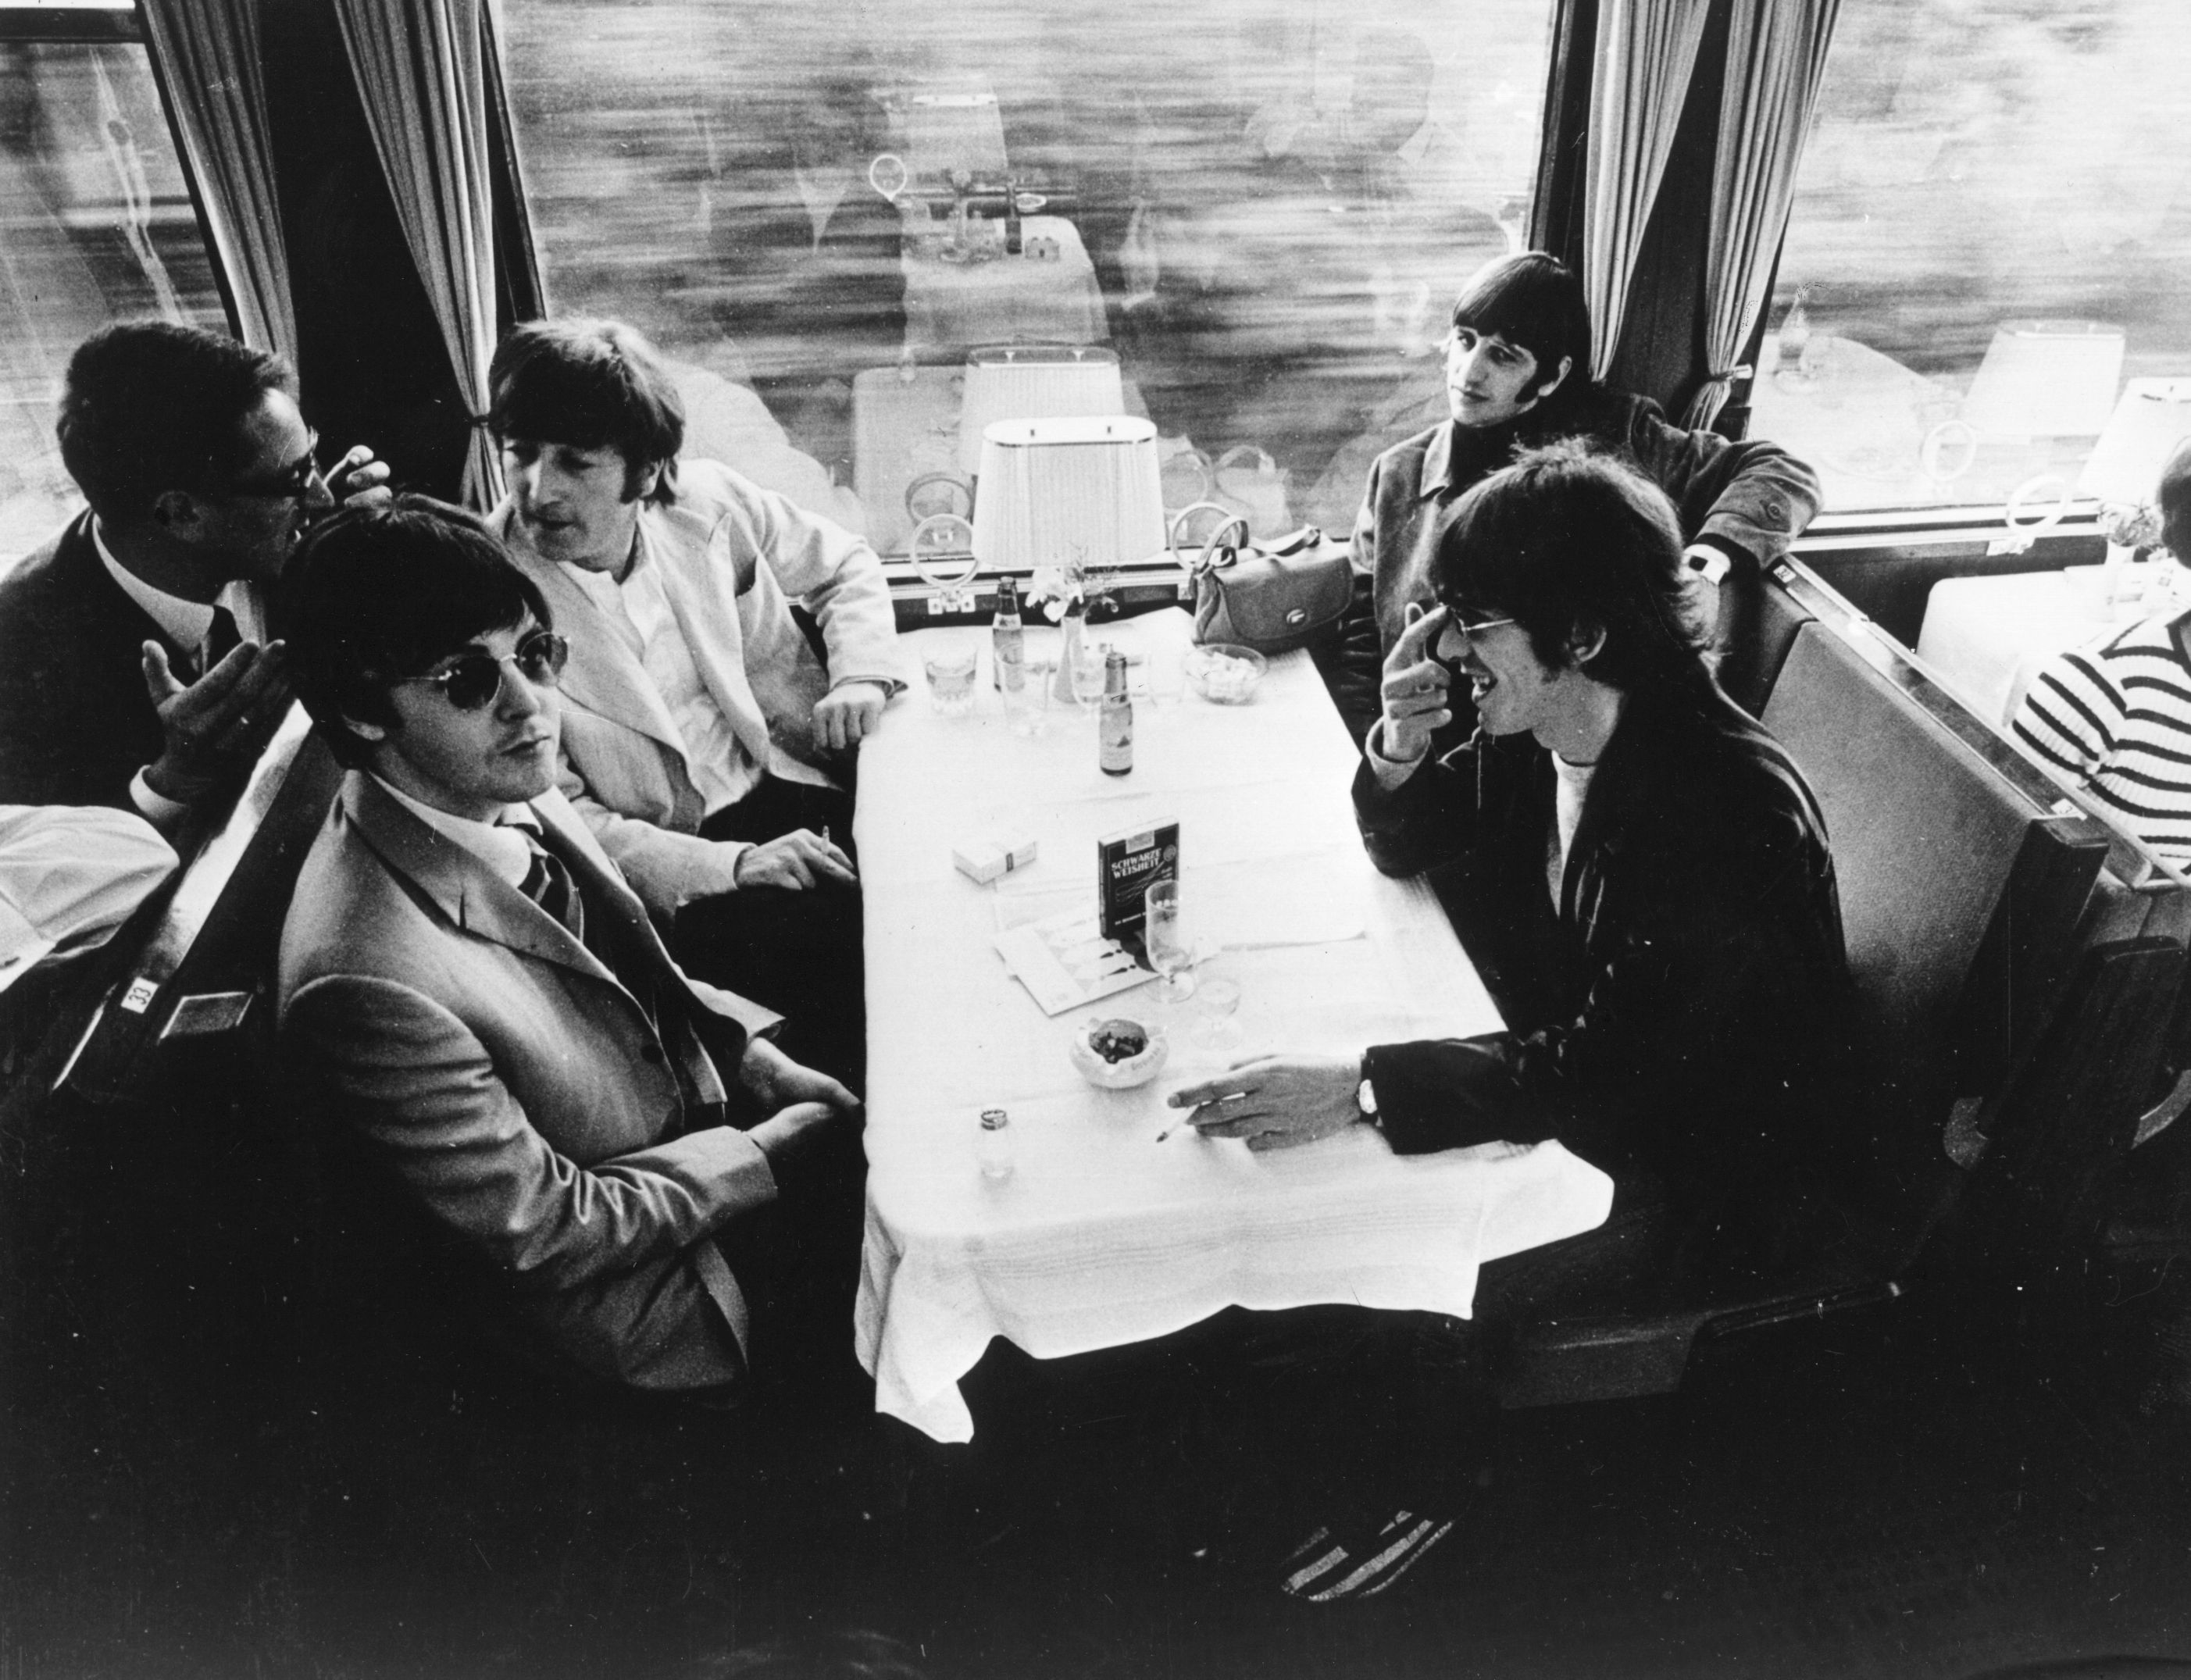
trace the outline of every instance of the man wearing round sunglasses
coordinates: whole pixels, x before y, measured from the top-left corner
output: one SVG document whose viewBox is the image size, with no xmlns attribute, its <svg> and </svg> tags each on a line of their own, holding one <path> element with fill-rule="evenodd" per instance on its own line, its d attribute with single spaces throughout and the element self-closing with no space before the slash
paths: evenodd
<svg viewBox="0 0 2191 1680">
<path fill-rule="evenodd" d="M 1738 441 L 1669 424 L 1654 403 L 1605 387 L 1591 378 L 1591 327 L 1581 282 L 1571 270 L 1544 253 L 1526 252 L 1496 259 L 1471 277 L 1454 306 L 1444 369 L 1449 419 L 1389 448 L 1374 462 L 1352 541 L 1356 596 L 1325 666 L 1336 703 L 1358 741 L 1380 715 L 1382 663 L 1403 633 L 1408 607 L 1429 605 L 1431 555 L 1440 514 L 1470 488 L 1524 450 L 1572 436 L 1620 456 L 1663 491 L 1676 507 L 1687 567 L 1715 585 L 1735 566 L 1765 566 L 1783 554 L 1818 509 L 1820 487 L 1810 467 L 1769 441 Z"/>
<path fill-rule="evenodd" d="M 386 469 L 361 446 L 322 473 L 287 361 L 196 327 L 143 321 L 105 327 L 77 348 L 68 368 L 58 428 L 62 455 L 90 509 L 0 582 L 0 801 L 105 805 L 137 811 L 166 830 L 238 784 L 282 719 L 289 698 L 281 648 L 266 641 L 262 597 L 308 521 L 340 499 L 384 498 Z"/>
<path fill-rule="evenodd" d="M 860 1385 L 848 1335 L 860 1231 L 855 1099 L 841 1084 L 788 1059 L 771 1040 L 781 1018 L 737 996 L 687 979 L 664 952 L 644 907 L 555 786 L 566 646 L 539 594 L 475 518 L 410 497 L 389 508 L 344 513 L 313 531 L 285 577 L 280 606 L 299 692 L 350 773 L 300 875 L 282 941 L 280 1033 L 301 1074 L 324 1093 L 369 1166 L 449 1238 L 454 1254 L 426 1284 L 526 1350 L 610 1383 L 730 1399 L 746 1392 L 758 1362 L 842 1396 Z"/>
</svg>

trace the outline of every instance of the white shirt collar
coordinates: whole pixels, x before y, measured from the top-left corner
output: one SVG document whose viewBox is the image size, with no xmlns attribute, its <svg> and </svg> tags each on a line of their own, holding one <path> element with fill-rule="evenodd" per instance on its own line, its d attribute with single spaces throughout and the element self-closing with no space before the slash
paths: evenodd
<svg viewBox="0 0 2191 1680">
<path fill-rule="evenodd" d="M 122 566 L 105 542 L 100 520 L 94 515 L 90 528 L 96 550 L 112 578 L 177 646 L 196 652 L 212 629 L 216 605 L 227 607 L 244 637 L 262 641 L 264 627 L 256 593 L 248 584 L 237 579 L 225 585 L 213 606 L 188 600 L 156 589 Z"/>
<path fill-rule="evenodd" d="M 479 857 L 498 877 L 513 887 L 521 887 L 532 866 L 532 848 L 522 829 L 538 830 L 538 818 L 528 804 L 511 804 L 492 823 L 460 817 L 425 804 L 376 775 L 373 778 L 394 798 L 428 825 Z"/>
<path fill-rule="evenodd" d="M 195 651 L 205 640 L 213 624 L 214 608 L 212 605 L 190 601 L 156 589 L 120 565 L 105 542 L 100 520 L 94 515 L 91 522 L 91 533 L 100 557 L 114 580 L 155 622 L 171 641 L 183 648 Z"/>
</svg>

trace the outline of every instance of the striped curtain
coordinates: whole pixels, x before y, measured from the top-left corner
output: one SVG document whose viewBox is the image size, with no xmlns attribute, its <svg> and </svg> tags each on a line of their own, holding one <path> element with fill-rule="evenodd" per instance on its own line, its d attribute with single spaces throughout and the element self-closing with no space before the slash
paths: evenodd
<svg viewBox="0 0 2191 1680">
<path fill-rule="evenodd" d="M 1739 358 L 1761 310 L 1792 204 L 1799 165 L 1818 94 L 1841 0 L 1751 0 L 1733 9 L 1720 118 L 1704 284 L 1706 380 L 1690 401 L 1684 423 L 1697 430 L 1710 427 L 1727 400 Z"/>
<path fill-rule="evenodd" d="M 184 151 L 201 196 L 217 260 L 230 283 L 242 339 L 251 345 L 295 357 L 297 334 L 286 247 L 276 192 L 259 43 L 259 0 L 139 0 L 149 49 L 159 68 Z"/>
<path fill-rule="evenodd" d="M 424 284 L 463 396 L 474 416 L 484 416 L 488 401 L 487 371 L 496 338 L 495 283 L 486 72 L 487 45 L 481 0 L 333 0 L 369 126 L 413 256 Z M 498 460 L 482 425 L 475 424 L 464 478 L 464 498 L 477 509 L 492 506 L 503 494 Z"/>
<path fill-rule="evenodd" d="M 1635 263 L 1668 157 L 1705 26 L 1710 0 L 1602 0 L 1597 19 L 1585 166 L 1586 209 L 1583 234 L 1584 282 L 1594 329 L 1594 377 L 1602 379 L 1611 367 L 1619 340 Z"/>
</svg>

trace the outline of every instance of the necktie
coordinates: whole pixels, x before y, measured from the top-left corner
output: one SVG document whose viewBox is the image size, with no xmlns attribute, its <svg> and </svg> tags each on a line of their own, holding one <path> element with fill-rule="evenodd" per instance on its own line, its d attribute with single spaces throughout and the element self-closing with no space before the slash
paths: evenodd
<svg viewBox="0 0 2191 1680">
<path fill-rule="evenodd" d="M 573 937 L 583 943 L 584 916 L 583 903 L 572 874 L 561 860 L 550 852 L 528 831 L 524 831 L 531 853 L 532 863 L 520 890 L 565 926 Z"/>
<path fill-rule="evenodd" d="M 236 620 L 227 607 L 216 605 L 211 626 L 200 646 L 198 660 L 199 675 L 202 677 L 240 644 L 242 638 Z"/>
</svg>

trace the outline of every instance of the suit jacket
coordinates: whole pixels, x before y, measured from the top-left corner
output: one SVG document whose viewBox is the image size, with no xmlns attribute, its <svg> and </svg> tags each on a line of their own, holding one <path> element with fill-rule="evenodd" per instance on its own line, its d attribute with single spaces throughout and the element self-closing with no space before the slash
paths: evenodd
<svg viewBox="0 0 2191 1680">
<path fill-rule="evenodd" d="M 141 646 L 147 639 L 161 641 L 179 666 L 196 653 L 175 645 L 114 580 L 98 555 L 87 513 L 0 578 L 0 804 L 96 805 L 134 811 L 128 788 L 138 771 L 157 759 L 165 743 L 141 674 Z"/>
<path fill-rule="evenodd" d="M 1764 566 L 1779 559 L 1818 510 L 1821 489 L 1808 465 L 1768 441 L 1737 441 L 1671 425 L 1649 401 L 1594 386 L 1562 391 L 1512 425 L 1472 430 L 1444 421 L 1388 449 L 1374 462 L 1351 544 L 1356 597 L 1343 625 L 1335 701 L 1358 741 L 1380 713 L 1382 661 L 1403 631 L 1407 604 L 1431 605 L 1431 564 L 1444 510 L 1522 449 L 1576 436 L 1623 460 L 1658 486 L 1675 505 L 1685 541 L 1710 544 L 1739 564 Z M 1456 738 L 1465 738 L 1473 719 L 1460 722 Z M 1464 695 L 1457 711 L 1470 711 Z"/>
<path fill-rule="evenodd" d="M 1454 864 L 1454 917 L 1471 955 L 1505 980 L 1499 990 L 1511 1030 L 1483 1039 L 1375 1046 L 1365 1058 L 1386 1133 L 1401 1153 L 1553 1136 L 1623 1181 L 1640 1173 L 1712 1235 L 1717 1267 L 1770 1270 L 1824 1234 L 1861 1149 L 1856 997 L 1847 965 L 1834 868 L 1817 800 L 1784 748 L 1701 676 L 1692 688 L 1634 691 L 1585 794 L 1553 910 L 1545 874 L 1556 793 L 1551 755 L 1528 736 L 1470 744 L 1385 791 L 1364 765 L 1355 783 L 1357 813 L 1373 859 L 1389 874 Z"/>
<path fill-rule="evenodd" d="M 893 609 L 879 561 L 863 540 L 714 462 L 680 463 L 675 503 L 641 512 L 642 536 L 703 681 L 749 755 L 775 775 L 828 786 L 828 756 L 813 738 L 812 704 L 835 685 L 856 680 L 877 681 L 893 692 L 904 685 Z M 572 652 L 562 680 L 566 791 L 605 849 L 650 906 L 670 914 L 689 900 L 731 890 L 737 851 L 697 837 L 704 812 L 677 728 L 625 638 L 565 567 L 510 541 L 511 555 L 540 588 Z M 790 613 L 794 597 L 816 615 L 828 652 L 827 669 Z M 497 532 L 509 535 L 512 513 L 507 503 L 492 516 Z"/>
<path fill-rule="evenodd" d="M 588 900 L 589 939 L 653 991 L 653 1017 L 608 965 L 470 851 L 420 821 L 366 774 L 353 772 L 304 865 L 283 932 L 278 980 L 282 1038 L 297 1068 L 456 1244 L 462 1284 L 526 1341 L 601 1377 L 649 1389 L 712 1388 L 742 1378 L 745 1302 L 711 1236 L 741 1212 L 774 1199 L 775 1181 L 757 1145 L 723 1119 L 719 1068 L 736 1069 L 748 1037 L 777 1018 L 728 994 L 686 980 L 663 950 L 643 908 L 558 794 L 535 801 L 549 845 L 570 866 Z"/>
</svg>

